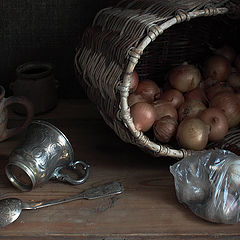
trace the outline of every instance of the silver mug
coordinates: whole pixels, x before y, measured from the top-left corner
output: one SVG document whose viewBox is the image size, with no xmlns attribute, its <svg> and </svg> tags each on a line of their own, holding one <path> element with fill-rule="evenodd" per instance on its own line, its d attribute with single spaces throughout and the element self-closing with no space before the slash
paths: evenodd
<svg viewBox="0 0 240 240">
<path fill-rule="evenodd" d="M 36 186 L 47 182 L 51 179 L 54 179 L 72 184 L 81 184 L 85 182 L 89 175 L 89 165 L 82 161 L 74 161 L 74 153 L 71 144 L 65 135 L 57 128 L 53 125 L 45 121 L 37 120 L 31 122 L 27 128 L 25 137 L 22 143 L 16 148 L 12 152 L 9 157 L 9 161 L 5 168 L 5 171 L 8 178 L 13 185 L 22 191 L 30 191 Z M 76 170 L 78 164 L 81 165 L 84 172 L 80 179 L 74 179 L 62 171 L 60 170 L 71 168 Z"/>
</svg>

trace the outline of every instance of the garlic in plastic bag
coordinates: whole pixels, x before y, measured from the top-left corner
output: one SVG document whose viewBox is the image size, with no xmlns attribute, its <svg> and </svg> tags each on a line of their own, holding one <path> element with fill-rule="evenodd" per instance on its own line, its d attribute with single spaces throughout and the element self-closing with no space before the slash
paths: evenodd
<svg viewBox="0 0 240 240">
<path fill-rule="evenodd" d="M 209 150 L 200 152 L 185 158 L 171 166 L 170 167 L 170 171 L 174 177 L 175 188 L 177 197 L 180 203 L 185 205 L 196 215 L 204 219 L 212 222 L 230 224 L 234 224 L 239 222 L 240 212 L 240 200 L 239 196 L 240 190 L 240 156 L 237 155 L 229 151 L 218 149 L 220 150 Z"/>
</svg>

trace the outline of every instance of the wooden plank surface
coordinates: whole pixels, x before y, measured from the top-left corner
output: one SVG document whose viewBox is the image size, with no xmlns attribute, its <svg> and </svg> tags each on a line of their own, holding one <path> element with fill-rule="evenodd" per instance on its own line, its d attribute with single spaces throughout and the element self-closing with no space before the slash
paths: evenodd
<svg viewBox="0 0 240 240">
<path fill-rule="evenodd" d="M 12 224 L 0 230 L 0 239 L 103 239 L 107 240 L 140 239 L 171 239 L 175 240 L 186 239 L 240 239 L 240 229 L 239 224 L 232 225 L 214 224 L 203 220 L 193 214 L 186 208 L 178 202 L 175 193 L 173 178 L 169 171 L 169 166 L 175 163 L 175 159 L 154 158 L 144 153 L 136 147 L 122 142 L 101 118 L 96 109 L 88 100 L 69 100 L 60 101 L 56 109 L 46 114 L 34 117 L 38 119 L 45 119 L 61 129 L 69 139 L 72 144 L 76 158 L 88 162 L 91 166 L 91 172 L 88 181 L 82 185 L 74 186 L 67 184 L 53 182 L 40 186 L 29 192 L 20 192 L 10 184 L 4 173 L 4 167 L 8 160 L 9 153 L 22 141 L 22 135 L 16 137 L 0 143 L 0 197 L 17 197 L 25 201 L 33 201 L 55 199 L 69 196 L 80 192 L 86 188 L 110 181 L 120 181 L 124 186 L 125 190 L 123 194 L 117 196 L 94 200 L 80 200 L 37 210 L 24 210 L 18 220 Z M 21 121 L 21 117 L 10 112 L 10 125 L 18 125 Z"/>
</svg>

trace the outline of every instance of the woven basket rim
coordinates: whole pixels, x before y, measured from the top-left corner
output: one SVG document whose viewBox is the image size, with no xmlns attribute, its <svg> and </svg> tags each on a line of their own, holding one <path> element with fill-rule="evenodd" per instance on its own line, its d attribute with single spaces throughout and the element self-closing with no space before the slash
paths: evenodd
<svg viewBox="0 0 240 240">
<path fill-rule="evenodd" d="M 174 149 L 164 145 L 156 143 L 151 140 L 142 132 L 137 130 L 134 125 L 133 120 L 130 113 L 130 108 L 128 104 L 128 98 L 130 91 L 130 77 L 134 70 L 146 47 L 158 37 L 163 34 L 165 30 L 175 25 L 195 18 L 202 17 L 206 17 L 220 15 L 228 13 L 228 8 L 222 7 L 216 8 L 211 6 L 207 6 L 203 9 L 188 12 L 180 10 L 176 12 L 175 16 L 160 24 L 151 26 L 151 27 L 141 42 L 135 48 L 131 48 L 129 52 L 129 61 L 122 80 L 118 87 L 120 94 L 120 100 L 119 113 L 118 115 L 128 129 L 136 140 L 136 142 L 145 147 L 152 152 L 156 157 L 165 156 L 177 158 L 183 158 L 191 155 L 199 151 L 187 150 L 182 148 L 180 149 Z"/>
</svg>

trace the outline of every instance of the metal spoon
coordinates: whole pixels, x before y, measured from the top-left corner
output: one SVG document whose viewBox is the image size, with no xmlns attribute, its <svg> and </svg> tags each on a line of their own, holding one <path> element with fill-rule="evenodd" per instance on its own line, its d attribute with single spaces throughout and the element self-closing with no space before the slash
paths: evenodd
<svg viewBox="0 0 240 240">
<path fill-rule="evenodd" d="M 123 186 L 118 182 L 113 182 L 111 183 L 104 184 L 93 188 L 88 189 L 79 194 L 66 198 L 55 200 L 36 202 L 25 203 L 20 200 L 21 199 L 13 198 L 8 198 L 0 200 L 0 228 L 4 227 L 13 222 L 20 216 L 22 210 L 31 210 L 50 206 L 68 202 L 75 200 L 82 199 L 89 199 L 87 200 L 94 199 L 119 194 L 123 192 Z"/>
</svg>

